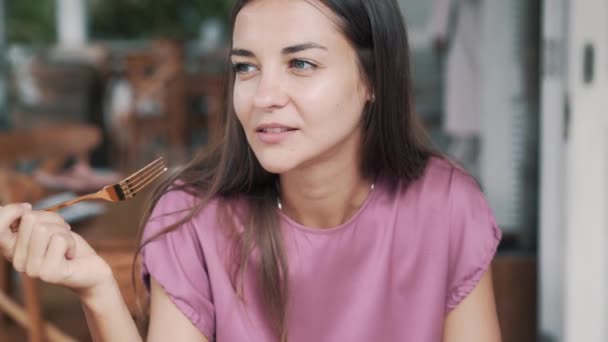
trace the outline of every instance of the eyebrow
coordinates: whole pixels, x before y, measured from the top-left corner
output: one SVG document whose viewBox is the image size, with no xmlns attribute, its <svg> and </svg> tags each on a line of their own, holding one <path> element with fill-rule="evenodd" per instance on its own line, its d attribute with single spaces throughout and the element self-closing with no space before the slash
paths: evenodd
<svg viewBox="0 0 608 342">
<path fill-rule="evenodd" d="M 311 49 L 319 49 L 327 51 L 327 48 L 323 46 L 316 43 L 308 42 L 310 43 L 305 43 L 287 47 L 282 49 L 282 53 L 285 54 L 292 54 L 301 51 Z"/>
<path fill-rule="evenodd" d="M 319 49 L 327 51 L 327 48 L 319 44 L 310 42 L 311 43 L 307 43 L 299 44 L 283 48 L 281 53 L 285 55 L 291 54 L 310 49 Z M 251 57 L 255 57 L 255 54 L 251 51 L 244 49 L 234 48 L 236 49 L 232 49 L 230 55 L 232 56 Z"/>
</svg>

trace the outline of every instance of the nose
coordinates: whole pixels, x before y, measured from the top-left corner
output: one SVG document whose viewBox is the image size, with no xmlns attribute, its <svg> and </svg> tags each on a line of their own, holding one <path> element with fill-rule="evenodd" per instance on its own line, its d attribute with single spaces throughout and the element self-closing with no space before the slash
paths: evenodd
<svg viewBox="0 0 608 342">
<path fill-rule="evenodd" d="M 288 96 L 285 87 L 284 81 L 281 74 L 278 72 L 271 72 L 269 69 L 267 72 L 263 73 L 259 79 L 253 101 L 254 106 L 259 109 L 268 110 L 280 108 L 286 105 L 288 101 Z"/>
</svg>

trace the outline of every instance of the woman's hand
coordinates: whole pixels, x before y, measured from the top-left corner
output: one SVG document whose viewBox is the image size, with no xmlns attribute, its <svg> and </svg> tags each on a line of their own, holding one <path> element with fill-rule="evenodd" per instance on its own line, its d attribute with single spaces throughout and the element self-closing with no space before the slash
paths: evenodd
<svg viewBox="0 0 608 342">
<path fill-rule="evenodd" d="M 30 204 L 11 204 L 0 208 L 0 251 L 13 265 L 16 270 L 48 283 L 66 287 L 73 290 L 83 299 L 93 296 L 96 290 L 114 281 L 110 267 L 80 236 L 72 232 L 69 226 L 59 214 L 42 211 L 32 211 Z M 18 230 L 14 232 L 10 229 L 11 224 L 20 219 Z"/>
<path fill-rule="evenodd" d="M 80 296 L 93 340 L 98 341 L 142 341 L 136 326 L 113 277 L 111 269 L 80 236 L 72 232 L 69 225 L 58 214 L 42 211 L 33 211 L 29 205 L 21 204 L 12 204 L 0 208 L 0 252 L 12 263 L 16 270 L 43 281 L 72 289 Z M 18 228 L 14 233 L 10 227 L 16 220 L 20 220 Z"/>
</svg>

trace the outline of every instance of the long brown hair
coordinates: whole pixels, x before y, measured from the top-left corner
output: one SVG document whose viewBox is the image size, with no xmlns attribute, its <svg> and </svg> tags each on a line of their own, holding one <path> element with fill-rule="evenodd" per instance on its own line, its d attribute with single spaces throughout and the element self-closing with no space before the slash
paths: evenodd
<svg viewBox="0 0 608 342">
<path fill-rule="evenodd" d="M 250 147 L 232 106 L 232 92 L 235 76 L 228 64 L 224 117 L 225 131 L 219 143 L 197 156 L 189 163 L 166 180 L 155 191 L 144 216 L 142 230 L 158 200 L 169 191 L 183 191 L 197 196 L 200 200 L 187 217 L 165 229 L 161 233 L 142 242 L 140 249 L 156 237 L 178 228 L 193 217 L 213 198 L 220 199 L 225 214 L 229 215 L 231 201 L 242 198 L 247 204 L 246 217 L 237 218 L 243 223 L 243 232 L 233 235 L 235 252 L 234 265 L 234 289 L 254 249 L 259 253 L 259 279 L 262 299 L 271 324 L 280 340 L 287 340 L 286 319 L 288 292 L 287 257 L 283 248 L 276 203 L 278 196 L 276 184 L 278 175 L 267 172 L 259 163 Z M 432 152 L 424 142 L 422 131 L 413 113 L 412 108 L 408 41 L 405 26 L 396 0 L 323 0 L 323 4 L 333 12 L 338 19 L 338 26 L 346 38 L 356 50 L 361 74 L 376 99 L 366 105 L 362 118 L 363 143 L 361 173 L 366 177 L 381 175 L 394 181 L 411 182 L 421 175 Z M 233 27 L 238 13 L 251 0 L 236 0 L 232 11 L 231 22 Z"/>
</svg>

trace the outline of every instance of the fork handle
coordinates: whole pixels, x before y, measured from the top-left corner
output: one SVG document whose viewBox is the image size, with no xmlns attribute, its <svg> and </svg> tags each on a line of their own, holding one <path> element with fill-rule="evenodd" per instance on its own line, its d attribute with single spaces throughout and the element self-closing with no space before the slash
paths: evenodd
<svg viewBox="0 0 608 342">
<path fill-rule="evenodd" d="M 99 194 L 99 192 L 93 193 L 85 195 L 66 201 L 60 203 L 47 208 L 43 209 L 44 211 L 55 212 L 63 208 L 68 207 L 74 204 L 78 203 L 82 201 L 95 199 L 102 198 Z M 11 232 L 17 232 L 21 219 L 18 219 L 10 225 Z"/>
<path fill-rule="evenodd" d="M 66 207 L 73 205 L 82 201 L 94 199 L 100 198 L 99 197 L 98 193 L 91 193 L 93 194 L 88 194 L 57 204 L 47 208 L 43 209 L 44 211 L 55 212 Z"/>
</svg>

